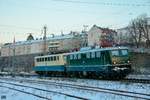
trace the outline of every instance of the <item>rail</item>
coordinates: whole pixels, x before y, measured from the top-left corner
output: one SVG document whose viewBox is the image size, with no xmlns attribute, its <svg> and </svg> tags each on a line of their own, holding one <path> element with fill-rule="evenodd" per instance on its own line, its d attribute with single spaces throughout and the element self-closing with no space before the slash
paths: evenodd
<svg viewBox="0 0 150 100">
<path fill-rule="evenodd" d="M 22 80 L 22 81 L 36 83 L 45 85 L 49 85 L 62 86 L 60 87 L 64 86 L 62 87 L 74 88 L 82 90 L 86 90 L 96 92 L 106 93 L 118 95 L 130 97 L 140 99 L 150 100 L 150 94 L 142 93 L 127 91 L 121 90 L 111 89 L 99 87 L 87 86 L 80 85 L 68 83 L 53 82 L 48 81 L 46 82 L 42 80 L 37 80 L 39 81 L 35 80 L 27 79 L 26 80 Z M 20 81 L 19 79 L 18 81 Z"/>
</svg>

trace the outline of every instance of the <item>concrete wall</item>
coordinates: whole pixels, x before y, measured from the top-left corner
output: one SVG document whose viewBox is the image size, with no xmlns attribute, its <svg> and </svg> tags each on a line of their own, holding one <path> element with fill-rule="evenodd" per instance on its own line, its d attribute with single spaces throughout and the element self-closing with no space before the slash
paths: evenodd
<svg viewBox="0 0 150 100">
<path fill-rule="evenodd" d="M 23 55 L 12 57 L 14 56 L 8 57 L 0 57 L 0 70 L 9 71 L 21 72 L 22 71 L 27 72 L 31 72 L 34 65 L 34 57 L 40 55 L 38 54 L 32 54 L 28 55 Z"/>
<path fill-rule="evenodd" d="M 150 74 L 150 54 L 142 53 L 131 53 L 131 57 L 132 67 L 134 71 L 133 73 L 138 74 Z"/>
</svg>

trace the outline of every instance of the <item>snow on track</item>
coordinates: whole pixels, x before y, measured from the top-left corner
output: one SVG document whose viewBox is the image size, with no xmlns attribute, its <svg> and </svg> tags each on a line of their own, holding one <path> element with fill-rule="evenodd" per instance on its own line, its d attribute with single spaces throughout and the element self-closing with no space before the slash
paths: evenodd
<svg viewBox="0 0 150 100">
<path fill-rule="evenodd" d="M 145 93 L 149 94 L 150 86 L 149 84 L 139 84 L 135 83 L 131 84 L 122 82 L 115 82 L 96 80 L 73 79 L 59 79 L 55 78 L 50 80 L 40 79 L 34 79 L 30 78 L 27 80 L 33 80 L 39 82 L 37 81 L 42 81 L 46 83 L 56 82 L 63 83 L 73 84 L 80 85 L 92 86 L 97 87 L 101 87 L 110 89 L 114 89 L 130 91 L 134 91 L 139 93 Z M 68 88 L 63 86 L 51 85 L 38 84 L 35 82 L 31 83 L 31 82 L 26 83 L 28 82 L 24 81 L 28 79 L 22 78 L 18 78 L 18 77 L 15 79 L 25 80 L 20 83 L 14 81 L 13 83 L 21 84 L 30 85 L 37 87 L 43 88 L 49 90 L 53 90 L 66 93 L 73 94 L 77 96 L 80 96 L 85 97 L 92 100 L 99 100 L 97 99 L 106 100 L 124 100 L 135 100 L 135 98 L 123 96 L 119 96 L 114 94 L 106 93 L 107 92 L 103 93 L 101 91 L 101 93 L 90 91 L 72 88 Z M 59 96 L 53 96 L 52 94 L 52 97 L 57 97 L 52 99 L 54 100 L 64 100 L 62 99 L 60 99 Z M 12 82 L 12 81 L 7 80 L 7 81 Z M 147 90 L 149 91 L 145 92 L 143 92 Z M 69 99 L 64 99 L 66 100 L 71 100 Z M 138 99 L 140 100 L 143 98 Z M 10 79 L 9 77 L 8 79 Z"/>
</svg>

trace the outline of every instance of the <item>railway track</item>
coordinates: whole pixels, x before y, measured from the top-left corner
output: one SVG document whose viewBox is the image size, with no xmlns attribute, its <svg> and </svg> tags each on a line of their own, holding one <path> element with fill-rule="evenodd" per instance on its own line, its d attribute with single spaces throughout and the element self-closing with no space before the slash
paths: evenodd
<svg viewBox="0 0 150 100">
<path fill-rule="evenodd" d="M 150 84 L 150 79 L 134 79 L 129 78 L 121 80 L 123 82 L 128 82 L 135 83 L 139 83 Z"/>
<path fill-rule="evenodd" d="M 51 100 L 52 99 L 39 95 L 29 92 L 28 92 L 21 90 L 10 87 L 6 86 L 0 85 L 0 87 L 7 88 L 11 90 L 17 91 L 23 93 L 31 95 L 39 98 L 47 100 Z"/>
<path fill-rule="evenodd" d="M 21 80 L 25 82 L 29 82 L 44 85 L 42 84 L 47 85 L 49 85 L 62 86 L 60 87 L 64 86 L 62 87 L 73 88 L 83 90 L 102 93 L 107 93 L 117 95 L 123 96 L 130 97 L 138 99 L 141 99 L 150 100 L 150 94 L 142 93 L 132 92 L 130 91 L 118 90 L 105 88 L 97 87 L 90 86 L 80 85 L 68 83 L 64 83 L 56 82 L 46 81 L 40 80 L 36 81 L 38 80 L 32 80 L 29 79 L 25 80 Z"/>
<path fill-rule="evenodd" d="M 112 89 L 97 87 L 89 86 L 77 85 L 68 83 L 64 83 L 52 82 L 45 83 L 42 81 L 38 81 L 39 84 L 53 85 L 66 87 L 79 89 L 91 91 L 98 92 L 106 93 L 118 95 L 125 96 L 129 97 L 142 99 L 149 100 L 150 100 L 150 94 L 140 93 L 127 91 L 121 90 Z M 146 95 L 146 99 L 145 97 Z"/>
<path fill-rule="evenodd" d="M 18 84 L 9 82 L 6 82 L 0 81 L 0 83 L 3 83 L 8 85 L 12 85 L 13 86 L 8 86 L 0 85 L 0 87 L 2 87 L 17 91 L 28 94 L 38 97 L 43 99 L 50 100 L 52 99 L 50 98 L 49 98 L 39 95 L 29 92 L 24 91 L 19 89 L 13 88 L 11 87 L 14 86 L 28 88 L 40 91 L 43 91 L 49 93 L 53 93 L 66 96 L 69 97 L 81 100 L 90 100 L 87 98 L 81 97 L 69 94 L 56 91 L 53 91 L 39 88 L 25 85 Z"/>
</svg>

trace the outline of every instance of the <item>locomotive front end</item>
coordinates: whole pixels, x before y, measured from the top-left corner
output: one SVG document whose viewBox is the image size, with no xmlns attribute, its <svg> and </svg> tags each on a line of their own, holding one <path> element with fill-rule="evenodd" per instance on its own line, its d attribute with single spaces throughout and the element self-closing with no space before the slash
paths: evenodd
<svg viewBox="0 0 150 100">
<path fill-rule="evenodd" d="M 120 77 L 124 77 L 130 73 L 131 71 L 131 63 L 129 57 L 128 49 L 123 48 L 125 49 L 120 49 L 112 50 L 111 53 L 112 67 L 112 71 L 114 75 Z"/>
</svg>

